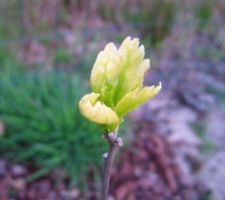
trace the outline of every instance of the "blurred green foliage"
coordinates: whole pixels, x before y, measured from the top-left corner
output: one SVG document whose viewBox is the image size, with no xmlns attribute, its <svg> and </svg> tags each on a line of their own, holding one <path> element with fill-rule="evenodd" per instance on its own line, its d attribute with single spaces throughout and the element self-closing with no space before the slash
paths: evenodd
<svg viewBox="0 0 225 200">
<path fill-rule="evenodd" d="M 59 49 L 55 51 L 54 54 L 53 58 L 55 66 L 56 65 L 67 65 L 67 66 L 71 63 L 71 59 L 72 55 L 68 52 L 63 49 Z"/>
<path fill-rule="evenodd" d="M 205 27 L 205 26 L 212 16 L 214 11 L 214 8 L 213 3 L 216 3 L 212 0 L 202 0 L 197 3 L 199 4 L 196 4 L 194 9 L 195 15 L 198 21 L 198 25 L 200 29 L 201 28 Z"/>
<path fill-rule="evenodd" d="M 20 5 L 20 1 L 16 0 L 11 0 L 9 1 L 0 1 L 0 11 L 1 15 L 0 20 L 0 38 L 9 39 L 15 38 L 17 37 L 24 31 L 20 20 L 21 20 Z"/>
<path fill-rule="evenodd" d="M 115 21 L 116 15 L 116 13 L 113 6 L 108 2 L 104 0 L 100 0 L 100 2 L 98 6 L 97 11 L 102 19 L 106 21 Z"/>
<path fill-rule="evenodd" d="M 0 54 L 0 120 L 5 123 L 6 129 L 4 134 L 0 139 L 0 151 L 1 157 L 6 158 L 13 162 L 20 162 L 32 164 L 40 170 L 27 179 L 31 180 L 40 177 L 52 170 L 61 166 L 67 171 L 72 181 L 78 181 L 82 180 L 89 166 L 93 165 L 98 168 L 101 162 L 101 155 L 104 151 L 104 142 L 101 137 L 101 130 L 96 126 L 85 120 L 80 114 L 78 108 L 78 102 L 81 96 L 86 92 L 82 82 L 77 75 L 73 73 L 57 72 L 26 72 L 18 66 L 17 62 L 6 53 L 3 50 Z"/>
<path fill-rule="evenodd" d="M 207 92 L 215 96 L 217 101 L 221 108 L 221 109 L 225 109 L 225 103 L 224 105 L 225 99 L 225 88 L 219 88 L 221 89 L 212 86 L 211 84 L 210 87 L 209 85 L 206 89 L 206 93 Z M 221 74 L 221 78 L 224 78 L 223 75 L 224 74 Z"/>
<path fill-rule="evenodd" d="M 107 4 L 107 2 L 103 0 L 98 8 L 98 12 L 102 19 L 104 20 L 113 22 L 117 21 L 127 22 L 135 28 L 140 31 L 141 36 L 142 36 L 147 44 L 144 46 L 157 46 L 162 40 L 169 32 L 175 16 L 176 14 L 176 8 L 177 6 L 176 1 L 166 0 L 150 0 L 148 1 L 144 0 L 140 0 L 136 6 L 136 7 L 132 6 L 132 2 L 125 0 L 120 3 L 118 13 L 115 9 L 116 6 L 114 5 Z M 118 15 L 119 12 L 119 17 Z"/>
<path fill-rule="evenodd" d="M 205 45 L 198 45 L 194 50 L 194 54 L 198 57 L 202 59 L 209 59 L 213 61 L 223 60 L 224 58 L 224 54 L 222 50 L 221 52 L 221 49 L 211 46 Z"/>
<path fill-rule="evenodd" d="M 176 14 L 176 3 L 175 1 L 163 0 L 152 0 L 150 1 L 144 1 L 143 0 L 142 5 L 139 9 L 134 12 L 132 12 L 124 6 L 124 11 L 122 12 L 124 16 L 125 21 L 132 23 L 140 30 L 142 36 L 148 44 L 147 45 L 147 46 L 151 46 L 151 45 L 155 46 L 159 44 L 162 40 L 169 32 L 175 16 Z"/>
<path fill-rule="evenodd" d="M 198 137 L 202 140 L 202 145 L 201 149 L 203 153 L 207 154 L 211 152 L 214 148 L 214 144 L 211 142 L 207 136 L 207 128 L 206 124 L 205 124 L 201 121 L 197 121 L 191 124 L 193 129 Z"/>
<path fill-rule="evenodd" d="M 213 200 L 213 198 L 211 192 L 207 191 L 208 192 L 205 192 L 201 194 L 201 198 L 199 199 L 204 200 Z"/>
<path fill-rule="evenodd" d="M 89 80 L 92 67 L 96 59 L 96 57 L 98 54 L 99 53 L 95 51 L 91 51 L 89 52 L 85 55 L 79 59 L 77 59 L 76 64 L 75 62 L 74 68 L 79 75 L 83 77 L 87 80 Z"/>
</svg>

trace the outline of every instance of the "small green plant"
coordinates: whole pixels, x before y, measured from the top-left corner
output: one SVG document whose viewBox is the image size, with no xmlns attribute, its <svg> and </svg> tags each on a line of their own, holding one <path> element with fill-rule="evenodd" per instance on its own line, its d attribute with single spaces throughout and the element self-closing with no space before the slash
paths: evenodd
<svg viewBox="0 0 225 200">
<path fill-rule="evenodd" d="M 139 46 L 139 38 L 132 39 L 128 36 L 122 43 L 118 50 L 115 45 L 112 43 L 107 44 L 103 51 L 99 52 L 91 73 L 90 81 L 92 92 L 83 96 L 79 103 L 80 112 L 89 120 L 98 124 L 103 128 L 105 140 L 109 143 L 109 149 L 108 153 L 104 155 L 105 160 L 105 164 L 101 200 L 108 200 L 108 193 L 111 169 L 117 149 L 122 145 L 122 140 L 118 135 L 118 129 L 127 114 L 158 94 L 161 89 L 161 82 L 158 86 L 144 87 L 143 85 L 144 75 L 150 66 L 150 59 L 144 59 L 145 50 L 143 45 Z"/>
<path fill-rule="evenodd" d="M 33 73 L 22 73 L 18 75 L 12 72 L 10 73 L 1 73 L 0 86 L 0 120 L 4 122 L 6 127 L 5 133 L 0 139 L 0 151 L 1 157 L 7 158 L 12 162 L 32 163 L 39 170 L 27 179 L 30 180 L 40 177 L 58 167 L 63 167 L 68 173 L 73 183 L 84 179 L 84 175 L 90 165 L 98 167 L 100 165 L 101 159 L 97 157 L 104 149 L 105 145 L 98 133 L 99 129 L 96 125 L 88 123 L 80 114 L 77 106 L 80 96 L 84 94 L 86 90 L 77 76 L 73 73 L 48 72 L 48 74 L 39 72 Z"/>
</svg>

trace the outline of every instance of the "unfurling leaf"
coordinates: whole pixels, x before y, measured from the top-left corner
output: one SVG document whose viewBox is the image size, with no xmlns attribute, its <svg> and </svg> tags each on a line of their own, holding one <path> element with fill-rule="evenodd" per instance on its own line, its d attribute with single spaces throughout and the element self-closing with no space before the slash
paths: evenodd
<svg viewBox="0 0 225 200">
<path fill-rule="evenodd" d="M 139 46 L 139 39 L 135 38 L 133 40 L 128 36 L 117 50 L 116 46 L 112 43 L 107 44 L 103 51 L 99 52 L 91 73 L 90 82 L 93 93 L 85 95 L 80 101 L 79 105 L 81 113 L 89 120 L 101 125 L 108 131 L 114 131 L 123 120 L 124 116 L 158 94 L 161 88 L 161 83 L 157 86 L 143 87 L 144 74 L 150 67 L 150 59 L 144 59 L 145 50 L 143 45 Z"/>
</svg>

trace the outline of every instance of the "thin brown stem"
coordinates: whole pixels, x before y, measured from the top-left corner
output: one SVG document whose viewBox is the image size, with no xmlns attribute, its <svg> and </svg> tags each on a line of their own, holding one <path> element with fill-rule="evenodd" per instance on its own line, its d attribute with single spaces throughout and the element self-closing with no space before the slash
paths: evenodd
<svg viewBox="0 0 225 200">
<path fill-rule="evenodd" d="M 110 180 L 112 168 L 115 157 L 116 152 L 120 146 L 122 146 L 123 143 L 121 138 L 117 136 L 117 133 L 106 133 L 105 135 L 104 133 L 104 138 L 105 138 L 109 145 L 109 151 L 104 156 L 105 161 L 103 177 L 103 185 L 102 189 L 101 200 L 108 200 L 108 195 Z"/>
</svg>

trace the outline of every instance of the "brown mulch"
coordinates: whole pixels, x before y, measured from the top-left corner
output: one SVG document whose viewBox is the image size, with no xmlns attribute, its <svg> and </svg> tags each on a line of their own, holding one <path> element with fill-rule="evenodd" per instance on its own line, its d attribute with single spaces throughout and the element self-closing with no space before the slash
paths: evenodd
<svg viewBox="0 0 225 200">
<path fill-rule="evenodd" d="M 203 185 L 194 181 L 190 182 L 186 181 L 185 176 L 181 170 L 179 165 L 176 161 L 176 155 L 174 151 L 175 146 L 169 143 L 164 136 L 150 132 L 151 128 L 149 125 L 143 126 L 136 131 L 131 143 L 129 146 L 124 148 L 121 153 L 112 173 L 112 177 L 110 189 L 110 200 L 201 200 L 204 192 L 206 191 Z M 49 175 L 28 185 L 25 181 L 25 177 L 29 174 L 29 169 L 20 165 L 16 165 L 10 166 L 5 160 L 0 160 L 0 200 L 62 200 L 66 199 L 81 200 L 98 200 L 97 191 L 95 185 L 92 184 L 92 179 L 86 181 L 89 186 L 88 192 L 82 193 L 76 188 L 71 189 L 70 191 L 67 189 L 68 183 L 67 181 L 57 183 L 54 175 Z M 92 177 L 92 172 L 90 171 L 89 177 Z"/>
<path fill-rule="evenodd" d="M 168 142 L 164 136 L 152 133 L 147 129 L 151 127 L 146 126 L 146 128 L 138 130 L 132 143 L 129 149 L 125 149 L 120 156 L 120 161 L 114 169 L 112 179 L 111 192 L 116 200 L 188 200 L 199 200 L 205 191 L 204 186 L 196 181 L 187 181 L 176 160 L 176 156 L 174 152 L 174 146 Z"/>
</svg>

